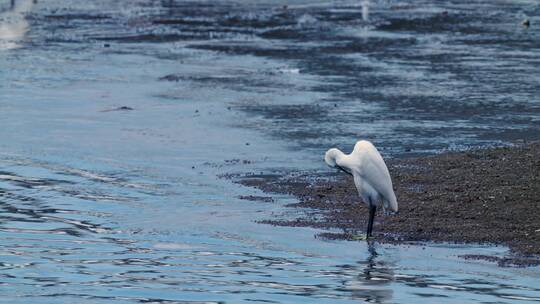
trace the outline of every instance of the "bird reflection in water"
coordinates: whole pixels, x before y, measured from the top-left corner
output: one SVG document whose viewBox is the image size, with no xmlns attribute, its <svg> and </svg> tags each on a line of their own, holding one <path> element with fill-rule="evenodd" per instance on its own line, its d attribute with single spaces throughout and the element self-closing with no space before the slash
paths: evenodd
<svg viewBox="0 0 540 304">
<path fill-rule="evenodd" d="M 20 46 L 20 40 L 24 38 L 29 29 L 29 24 L 24 15 L 28 13 L 37 2 L 36 0 L 21 0 L 19 1 L 11 0 L 9 8 L 3 7 L 0 6 L 0 50 L 19 48 Z"/>
<path fill-rule="evenodd" d="M 392 265 L 383 260 L 376 251 L 376 243 L 372 240 L 367 241 L 369 255 L 365 260 L 357 262 L 359 267 L 354 267 L 360 271 L 361 271 L 355 278 L 348 281 L 344 281 L 344 288 L 350 291 L 353 298 L 372 303 L 383 303 L 391 300 L 393 296 L 393 292 L 390 286 L 394 279 L 394 273 Z"/>
</svg>

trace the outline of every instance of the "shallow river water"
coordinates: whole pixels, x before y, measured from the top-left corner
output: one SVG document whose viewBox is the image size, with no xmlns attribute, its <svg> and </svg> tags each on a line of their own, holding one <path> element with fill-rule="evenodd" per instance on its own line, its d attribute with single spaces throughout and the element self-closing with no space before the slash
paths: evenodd
<svg viewBox="0 0 540 304">
<path fill-rule="evenodd" d="M 306 302 L 329 303 L 521 303 L 540 302 L 540 268 L 502 268 L 492 263 L 462 260 L 462 254 L 508 255 L 505 247 L 438 244 L 399 246 L 360 242 L 332 242 L 314 238 L 315 229 L 275 227 L 255 223 L 281 212 L 292 197 L 276 196 L 273 203 L 242 200 L 241 195 L 265 195 L 218 177 L 225 174 L 270 172 L 276 170 L 326 170 L 321 155 L 333 144 L 349 150 L 358 137 L 373 140 L 387 158 L 540 139 L 540 4 L 535 1 L 232 1 L 124 0 L 116 1 L 34 0 L 0 1 L 0 295 L 0 303 L 302 303 Z M 532 20 L 529 29 L 520 24 L 525 18 Z"/>
</svg>

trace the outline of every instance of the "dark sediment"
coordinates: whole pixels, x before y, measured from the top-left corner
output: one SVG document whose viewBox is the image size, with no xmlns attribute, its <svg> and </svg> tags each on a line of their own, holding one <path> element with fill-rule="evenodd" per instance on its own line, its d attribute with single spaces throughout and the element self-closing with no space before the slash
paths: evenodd
<svg viewBox="0 0 540 304">
<path fill-rule="evenodd" d="M 474 243 L 507 245 L 511 250 L 510 256 L 503 258 L 483 257 L 503 265 L 540 265 L 540 147 L 540 142 L 512 147 L 474 150 L 463 152 L 453 152 L 427 157 L 391 160 L 387 162 L 393 181 L 400 208 L 399 215 L 386 216 L 378 212 L 374 229 L 374 236 L 377 240 L 396 243 L 418 241 Z M 368 209 L 361 204 L 351 177 L 340 174 L 318 174 L 306 172 L 302 174 L 262 175 L 244 176 L 238 180 L 242 184 L 257 187 L 269 193 L 284 193 L 296 196 L 300 202 L 288 206 L 296 209 L 296 218 L 285 215 L 262 222 L 282 226 L 305 226 L 330 229 L 317 237 L 336 239 L 354 239 L 354 235 L 346 231 L 365 230 Z M 466 258 L 481 259 L 480 255 Z M 346 232 L 335 233 L 336 228 Z"/>
</svg>

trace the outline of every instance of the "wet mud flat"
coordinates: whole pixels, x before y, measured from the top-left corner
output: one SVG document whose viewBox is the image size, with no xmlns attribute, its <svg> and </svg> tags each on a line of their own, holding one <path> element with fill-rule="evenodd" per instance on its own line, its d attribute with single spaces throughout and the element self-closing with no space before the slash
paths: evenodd
<svg viewBox="0 0 540 304">
<path fill-rule="evenodd" d="M 391 160 L 387 161 L 400 207 L 399 215 L 385 216 L 379 209 L 374 226 L 374 238 L 379 241 L 393 243 L 421 242 L 425 241 L 506 245 L 511 249 L 507 257 L 497 257 L 470 255 L 463 258 L 493 261 L 502 266 L 540 266 L 540 202 L 538 195 L 540 191 L 540 142 L 509 147 L 478 149 L 461 152 L 450 152 L 432 156 Z M 282 226 L 315 227 L 329 230 L 316 236 L 331 239 L 356 240 L 358 233 L 363 233 L 367 224 L 368 210 L 359 200 L 352 178 L 343 174 L 306 172 L 298 173 L 282 173 L 277 174 L 236 176 L 235 180 L 241 184 L 258 188 L 268 193 L 291 194 L 300 202 L 288 205 L 288 211 L 261 222 L 268 224 Z"/>
</svg>

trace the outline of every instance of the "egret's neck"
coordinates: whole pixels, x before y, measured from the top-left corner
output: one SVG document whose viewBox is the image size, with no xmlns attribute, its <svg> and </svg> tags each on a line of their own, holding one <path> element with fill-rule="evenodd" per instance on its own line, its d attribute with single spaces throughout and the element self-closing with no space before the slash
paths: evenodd
<svg viewBox="0 0 540 304">
<path fill-rule="evenodd" d="M 339 154 L 338 152 L 335 157 L 335 161 L 337 165 L 343 166 L 343 164 L 347 156 L 346 154 L 341 151 L 338 150 Z"/>
<path fill-rule="evenodd" d="M 336 156 L 336 163 L 339 168 L 347 173 L 352 175 L 353 173 L 353 169 L 349 160 L 350 160 L 350 155 L 345 154 L 341 152 L 340 154 Z"/>
</svg>

